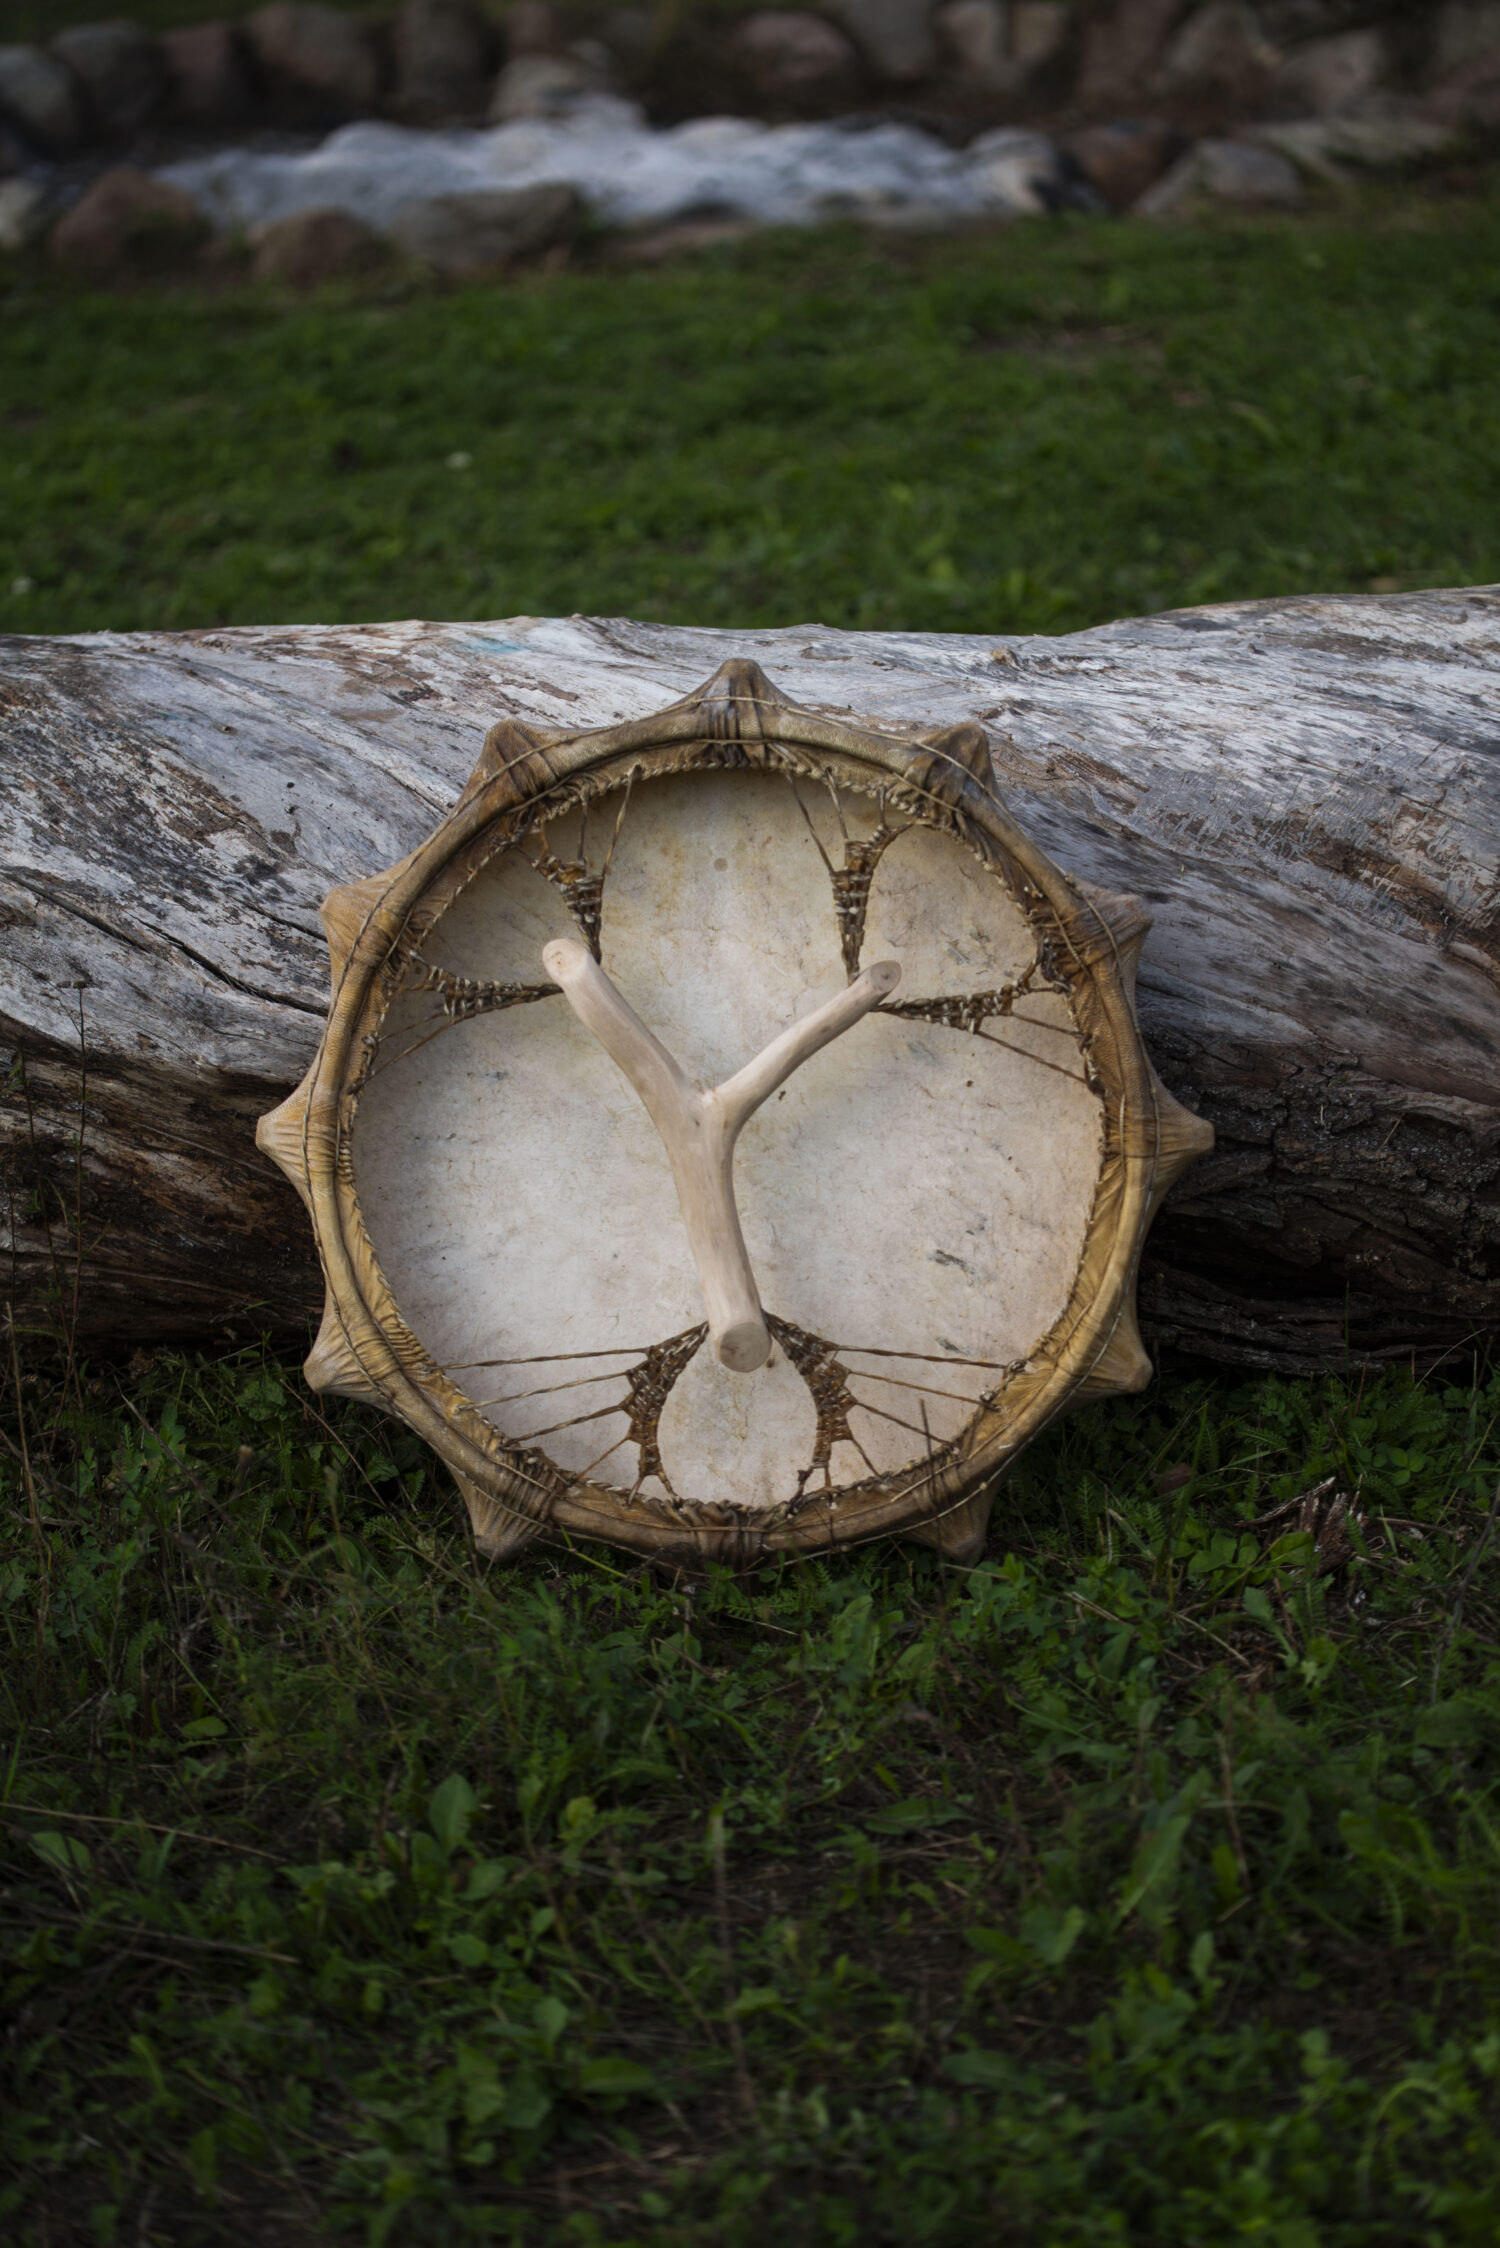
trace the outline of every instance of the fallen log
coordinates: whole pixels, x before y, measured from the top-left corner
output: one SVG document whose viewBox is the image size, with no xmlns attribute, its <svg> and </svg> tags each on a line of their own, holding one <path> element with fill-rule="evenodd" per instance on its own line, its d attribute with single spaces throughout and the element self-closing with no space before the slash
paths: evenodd
<svg viewBox="0 0 1500 2248">
<path fill-rule="evenodd" d="M 1500 1326 L 1500 725 L 1500 588 L 1373 598 L 1291 599 L 1177 612 L 1060 638 L 846 633 L 813 626 L 735 633 L 586 618 L 103 635 L 0 642 L 0 1035 L 11 1052 L 1 1121 L 10 1239 L 3 1289 L 21 1329 L 69 1333 L 87 1345 L 305 1336 L 323 1295 L 303 1209 L 253 1145 L 254 1124 L 308 1068 L 327 1005 L 327 963 L 316 910 L 328 888 L 394 862 L 432 828 L 468 776 L 485 728 L 501 716 L 582 730 L 661 708 L 736 654 L 751 656 L 797 701 L 909 735 L 977 719 L 1011 810 L 1063 867 L 1108 889 L 1141 894 L 1157 918 L 1140 968 L 1140 1016 L 1156 1063 L 1175 1094 L 1214 1122 L 1218 1148 L 1168 1200 L 1142 1278 L 1143 1324 L 1155 1345 L 1227 1364 L 1299 1373 L 1393 1360 L 1427 1364 L 1471 1350 Z"/>
</svg>

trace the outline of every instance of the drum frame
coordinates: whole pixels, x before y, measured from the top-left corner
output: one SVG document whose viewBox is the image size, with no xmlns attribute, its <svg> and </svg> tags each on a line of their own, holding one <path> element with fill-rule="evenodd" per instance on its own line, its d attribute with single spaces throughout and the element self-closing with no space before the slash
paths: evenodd
<svg viewBox="0 0 1500 2248">
<path fill-rule="evenodd" d="M 964 1562 L 980 1551 L 997 1482 L 1027 1442 L 1068 1406 L 1145 1386 L 1153 1369 L 1138 1332 L 1135 1304 L 1138 1257 L 1154 1213 L 1174 1179 L 1213 1144 L 1212 1128 L 1169 1095 L 1148 1058 L 1134 1013 L 1134 973 L 1150 918 L 1138 899 L 1108 895 L 1069 878 L 1017 827 L 997 793 L 984 729 L 972 724 L 909 740 L 829 717 L 782 698 L 753 662 L 731 660 L 697 692 L 646 718 L 574 735 L 504 722 L 494 727 L 460 800 L 428 839 L 393 868 L 331 891 L 321 910 L 332 963 L 333 1000 L 315 1061 L 295 1094 L 261 1121 L 256 1140 L 300 1192 L 312 1218 L 328 1291 L 321 1328 L 304 1370 L 311 1386 L 377 1404 L 403 1420 L 445 1460 L 465 1497 L 478 1549 L 496 1559 L 515 1555 L 536 1538 L 599 1538 L 676 1565 L 744 1567 L 775 1553 L 811 1554 L 899 1532 Z M 580 1482 L 528 1445 L 508 1443 L 428 1353 L 404 1321 L 363 1224 L 351 1155 L 354 1114 L 402 957 L 481 867 L 537 824 L 641 777 L 726 768 L 792 774 L 855 789 L 954 835 L 1003 873 L 1027 918 L 1062 964 L 1103 1111 L 1104 1155 L 1072 1288 L 1061 1317 L 937 1459 L 765 1509 L 676 1498 Z"/>
</svg>

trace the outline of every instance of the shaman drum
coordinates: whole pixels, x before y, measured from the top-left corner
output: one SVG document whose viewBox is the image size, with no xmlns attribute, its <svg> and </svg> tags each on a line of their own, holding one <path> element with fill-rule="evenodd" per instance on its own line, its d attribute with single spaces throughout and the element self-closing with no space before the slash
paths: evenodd
<svg viewBox="0 0 1500 2248">
<path fill-rule="evenodd" d="M 326 900 L 335 998 L 310 1076 L 259 1135 L 309 1203 L 327 1280 L 326 1316 L 306 1370 L 313 1385 L 377 1402 L 409 1422 L 453 1468 L 483 1550 L 506 1555 L 541 1533 L 599 1536 L 666 1559 L 734 1563 L 903 1531 L 962 1559 L 978 1551 L 998 1474 L 1062 1407 L 1149 1379 L 1133 1311 L 1138 1252 L 1158 1201 L 1212 1133 L 1168 1096 L 1143 1051 L 1130 996 L 1146 916 L 1135 900 L 1084 892 L 1023 836 L 1002 806 L 978 726 L 912 742 L 830 719 L 782 699 L 752 663 L 730 663 L 698 693 L 650 718 L 575 737 L 498 725 L 457 808 L 409 859 Z"/>
</svg>

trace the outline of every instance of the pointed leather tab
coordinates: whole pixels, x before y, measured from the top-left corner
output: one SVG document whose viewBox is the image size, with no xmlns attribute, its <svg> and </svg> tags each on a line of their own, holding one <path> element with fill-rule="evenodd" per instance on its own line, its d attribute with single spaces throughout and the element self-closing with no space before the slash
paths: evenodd
<svg viewBox="0 0 1500 2248">
<path fill-rule="evenodd" d="M 320 1392 L 330 1392 L 363 1402 L 385 1404 L 382 1393 L 365 1372 L 348 1341 L 330 1301 L 326 1306 L 317 1338 L 304 1366 L 305 1377 L 312 1388 Z"/>
<path fill-rule="evenodd" d="M 1211 1152 L 1215 1143 L 1215 1131 L 1210 1121 L 1196 1114 L 1177 1101 L 1157 1078 L 1157 1150 L 1155 1180 L 1151 1194 L 1150 1215 L 1153 1220 L 1173 1183 L 1197 1161 Z"/>
<path fill-rule="evenodd" d="M 504 719 L 488 729 L 480 756 L 458 802 L 466 802 L 482 788 L 493 788 L 498 808 L 523 802 L 549 789 L 561 777 L 549 752 L 572 738 L 565 732 L 537 727 L 514 719 Z"/>
<path fill-rule="evenodd" d="M 310 1073 L 293 1094 L 277 1108 L 261 1117 L 256 1126 L 256 1146 L 275 1163 L 297 1190 L 310 1212 L 312 1205 L 304 1139 L 314 1073 Z"/>
<path fill-rule="evenodd" d="M 757 663 L 744 657 L 728 659 L 705 685 L 688 699 L 701 715 L 709 739 L 732 741 L 760 741 L 775 732 L 775 712 L 796 706 L 777 690 Z"/>
<path fill-rule="evenodd" d="M 1075 1390 L 1071 1402 L 1081 1402 L 1109 1395 L 1135 1393 L 1150 1385 L 1154 1372 L 1153 1363 L 1141 1340 L 1132 1301 L 1129 1310 L 1123 1313 L 1104 1351 Z"/>
<path fill-rule="evenodd" d="M 406 862 L 402 860 L 396 868 L 386 869 L 352 883 L 338 886 L 327 894 L 319 909 L 319 916 L 329 948 L 332 985 L 336 988 L 362 931 Z"/>
<path fill-rule="evenodd" d="M 983 1489 L 931 1520 L 904 1529 L 899 1533 L 938 1552 L 947 1560 L 959 1566 L 970 1566 L 978 1559 L 983 1549 L 994 1498 L 993 1489 Z"/>
<path fill-rule="evenodd" d="M 1153 916 L 1143 900 L 1131 893 L 1113 893 L 1082 879 L 1074 878 L 1074 886 L 1104 924 L 1103 949 L 1113 953 L 1121 978 L 1133 1001 L 1137 970 L 1144 941 L 1152 926 Z M 1085 955 L 1102 948 L 1089 946 L 1086 939 L 1083 948 Z"/>
<path fill-rule="evenodd" d="M 458 1471 L 452 1470 L 454 1480 L 466 1504 L 477 1549 L 488 1561 L 514 1560 L 540 1533 L 541 1525 L 504 1507 Z"/>
<path fill-rule="evenodd" d="M 996 793 L 988 738 L 983 728 L 974 723 L 963 723 L 928 736 L 912 750 L 907 777 L 930 798 L 952 809 L 958 805 L 966 788 L 973 784 L 993 799 Z"/>
</svg>

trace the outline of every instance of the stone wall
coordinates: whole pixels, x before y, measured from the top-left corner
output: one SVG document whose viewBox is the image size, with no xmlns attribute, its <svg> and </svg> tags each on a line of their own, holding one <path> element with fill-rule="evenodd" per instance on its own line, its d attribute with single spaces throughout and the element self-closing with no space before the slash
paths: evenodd
<svg viewBox="0 0 1500 2248">
<path fill-rule="evenodd" d="M 401 245 L 391 212 L 393 165 L 416 166 L 408 198 L 464 202 L 463 224 L 514 235 L 517 215 L 477 209 L 458 146 L 351 148 L 333 187 L 200 177 L 193 163 L 268 149 L 267 164 L 346 126 L 529 128 L 537 148 L 507 147 L 503 168 L 517 190 L 570 188 L 574 200 L 545 247 L 566 241 L 583 211 L 605 229 L 684 221 L 698 210 L 689 148 L 669 131 L 684 120 L 738 116 L 773 129 L 762 147 L 735 155 L 695 127 L 703 197 L 733 221 L 786 223 L 826 212 L 826 179 L 847 184 L 846 203 L 897 224 L 1073 207 L 1167 216 L 1203 201 L 1293 204 L 1317 174 L 1429 155 L 1461 136 L 1500 131 L 1500 0 L 828 0 L 816 11 L 699 4 L 662 35 L 660 10 L 525 0 L 486 11 L 471 0 L 403 0 L 386 16 L 278 0 L 247 15 L 152 36 L 121 20 L 64 29 L 42 45 L 0 47 L 0 252 L 50 231 L 60 256 L 101 273 L 180 257 L 208 227 L 223 239 L 316 205 L 318 245 L 303 227 L 287 257 L 323 270 L 338 215 Z M 886 133 L 815 148 L 806 130 L 822 120 L 883 125 Z M 612 162 L 643 185 L 636 210 L 604 176 Z M 468 243 L 458 268 L 512 261 Z M 777 195 L 752 184 L 757 165 L 781 179 Z M 644 191 L 664 162 L 680 184 Z"/>
<path fill-rule="evenodd" d="M 535 0 L 485 10 L 470 0 L 404 0 L 384 17 L 278 0 L 238 21 L 213 21 L 152 37 L 119 19 L 62 30 L 44 45 L 0 47 L 0 166 L 17 169 L 28 155 L 68 157 L 88 148 L 121 149 L 142 135 L 231 136 L 261 127 L 316 131 L 369 115 L 431 125 L 558 115 L 600 90 L 629 94 L 655 123 L 733 112 L 777 121 L 891 110 L 954 139 L 1013 121 L 1105 122 L 1143 112 L 1198 133 L 1248 117 L 1294 119 L 1415 103 L 1440 118 L 1500 127 L 1500 0 L 1071 0 L 826 0 L 821 9 L 697 8 L 666 37 L 649 7 L 555 6 Z"/>
</svg>

